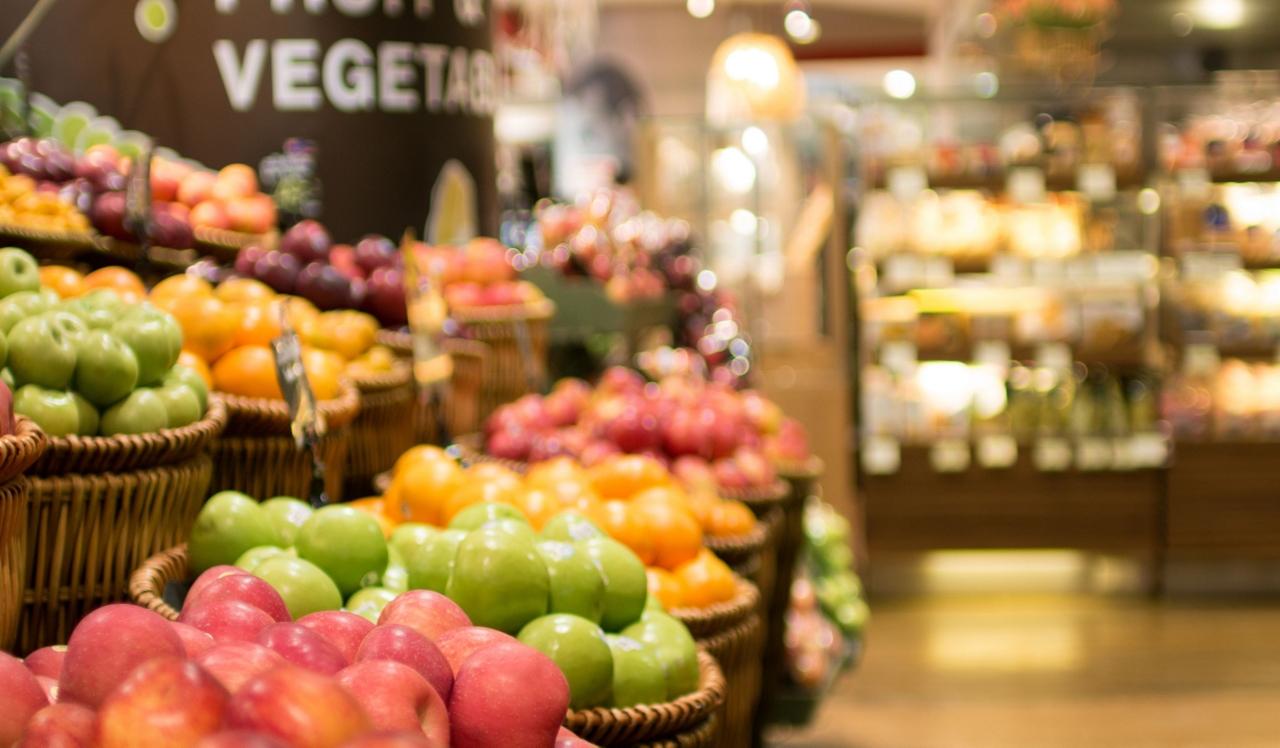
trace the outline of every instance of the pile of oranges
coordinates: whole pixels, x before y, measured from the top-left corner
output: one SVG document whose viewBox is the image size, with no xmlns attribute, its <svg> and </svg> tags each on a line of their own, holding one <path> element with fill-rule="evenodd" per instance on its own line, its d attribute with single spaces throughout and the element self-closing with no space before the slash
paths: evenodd
<svg viewBox="0 0 1280 748">
<path fill-rule="evenodd" d="M 392 485 L 384 495 L 351 504 L 376 516 L 388 535 L 399 523 L 414 522 L 443 527 L 465 508 L 482 501 L 514 505 L 538 531 L 553 517 L 565 512 L 577 513 L 632 550 L 648 568 L 650 590 L 668 609 L 678 607 L 702 608 L 734 598 L 737 584 L 730 568 L 703 546 L 703 534 L 740 535 L 753 531 L 756 520 L 747 507 L 712 496 L 688 494 L 659 462 L 640 455 L 619 455 L 587 469 L 568 457 L 535 464 L 524 477 L 497 463 L 480 463 L 464 469 L 440 448 L 419 445 L 402 455 L 394 468 Z"/>
</svg>

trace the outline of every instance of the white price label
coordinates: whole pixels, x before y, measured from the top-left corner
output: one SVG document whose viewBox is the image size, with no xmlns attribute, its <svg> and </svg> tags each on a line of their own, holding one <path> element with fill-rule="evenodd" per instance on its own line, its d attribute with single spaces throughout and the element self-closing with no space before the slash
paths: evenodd
<svg viewBox="0 0 1280 748">
<path fill-rule="evenodd" d="M 891 195 L 900 202 L 904 204 L 911 204 L 928 186 L 928 177 L 923 167 L 916 166 L 908 167 L 895 167 L 888 170 L 886 176 L 886 185 Z"/>
<path fill-rule="evenodd" d="M 899 441 L 893 437 L 881 436 L 873 436 L 866 439 L 862 445 L 861 454 L 862 469 L 869 475 L 890 475 L 896 473 L 901 467 L 901 453 Z"/>
<path fill-rule="evenodd" d="M 930 464 L 937 473 L 963 473 L 970 467 L 971 453 L 969 444 L 966 440 L 958 439 L 945 439 L 935 442 L 932 446 L 930 452 Z"/>
<path fill-rule="evenodd" d="M 1077 173 L 1077 189 L 1095 202 L 1109 202 L 1115 199 L 1117 189 L 1115 168 L 1111 165 L 1104 163 L 1081 164 Z"/>
<path fill-rule="evenodd" d="M 1113 462 L 1113 448 L 1111 439 L 1100 437 L 1084 437 L 1078 440 L 1076 447 L 1075 460 L 1077 469 L 1081 471 L 1098 471 L 1110 469 Z"/>
<path fill-rule="evenodd" d="M 977 456 L 979 464 L 983 467 L 989 469 L 1007 469 L 1012 467 L 1017 463 L 1018 451 L 1017 443 L 1013 436 L 1005 434 L 993 434 L 980 437 L 977 443 Z"/>
<path fill-rule="evenodd" d="M 1033 460 L 1036 468 L 1043 472 L 1063 472 L 1070 466 L 1072 458 L 1071 444 L 1065 439 L 1057 437 L 1044 437 L 1037 440 L 1035 446 Z"/>
<path fill-rule="evenodd" d="M 1045 174 L 1042 169 L 1035 167 L 1014 167 L 1008 173 L 1006 187 L 1009 198 L 1016 203 L 1043 203 L 1046 199 L 1046 191 Z"/>
</svg>

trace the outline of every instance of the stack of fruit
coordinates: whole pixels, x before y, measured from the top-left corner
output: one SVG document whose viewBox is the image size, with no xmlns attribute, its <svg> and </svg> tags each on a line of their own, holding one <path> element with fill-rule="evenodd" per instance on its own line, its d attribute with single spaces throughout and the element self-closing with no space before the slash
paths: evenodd
<svg viewBox="0 0 1280 748">
<path fill-rule="evenodd" d="M 721 489 L 768 488 L 776 481 L 774 464 L 807 460 L 809 452 L 803 428 L 794 419 L 784 418 L 780 407 L 759 393 L 751 390 L 736 392 L 729 387 L 692 378 L 669 377 L 658 383 L 647 383 L 636 371 L 616 366 L 606 371 L 594 390 L 580 380 L 562 379 L 547 396 L 530 395 L 495 411 L 485 423 L 485 452 L 505 460 L 535 462 L 564 454 L 591 466 L 613 453 L 646 454 L 667 465 L 687 484 L 697 486 L 713 485 Z"/>
<path fill-rule="evenodd" d="M 0 652 L 0 745 L 27 748 L 174 748 L 587 748 L 591 746 L 562 728 L 571 692 L 559 668 L 545 655 L 498 632 L 471 626 L 464 612 L 437 594 L 405 600 L 400 614 L 377 626 L 353 614 L 331 611 L 293 619 L 269 585 L 236 569 L 216 568 L 194 581 L 180 622 L 168 621 L 146 608 L 117 604 L 97 609 L 77 626 L 65 647 L 40 649 L 23 662 Z"/>
<path fill-rule="evenodd" d="M 76 206 L 72 200 L 65 196 L 54 186 L 43 187 L 32 177 L 26 174 L 13 174 L 0 162 L 0 227 L 14 227 L 51 232 L 86 232 L 90 226 L 88 219 Z"/>
<path fill-rule="evenodd" d="M 507 260 L 509 251 L 494 239 L 478 238 L 462 249 L 451 247 L 420 247 L 417 253 L 419 265 L 432 277 L 437 278 L 444 290 L 444 296 L 449 309 L 454 310 L 521 305 L 543 300 L 543 293 L 533 284 L 515 279 L 515 270 Z"/>
<path fill-rule="evenodd" d="M 112 287 L 118 285 L 129 291 L 128 298 L 139 298 L 143 289 L 136 276 L 112 268 L 79 280 L 68 271 L 40 272 L 33 257 L 18 248 L 0 249 L 0 345 L 0 361 L 6 364 L 0 376 L 13 391 L 14 411 L 33 419 L 49 436 L 138 434 L 186 426 L 202 419 L 207 403 L 207 384 L 196 371 L 179 363 L 183 340 L 182 331 L 173 317 L 147 304 L 128 303 Z M 42 276 L 56 283 L 53 287 L 41 285 Z"/>
<path fill-rule="evenodd" d="M 561 513 L 546 523 L 540 536 L 514 505 L 480 500 L 456 512 L 445 530 L 417 522 L 401 524 L 386 540 L 388 525 L 377 520 L 370 509 L 337 504 L 314 511 L 295 499 L 279 497 L 259 505 L 245 495 L 224 492 L 211 498 L 195 523 L 189 544 L 189 567 L 199 574 L 231 564 L 263 581 L 294 619 L 342 608 L 382 624 L 413 622 L 444 605 L 467 621 L 519 639 L 547 654 L 566 673 L 574 707 L 624 706 L 673 700 L 698 688 L 698 667 L 694 640 L 680 622 L 663 612 L 659 603 L 648 600 L 645 568 L 637 556 L 577 513 Z M 475 483 L 480 497 L 497 495 L 502 483 Z M 420 466 L 449 465 L 442 456 Z"/>
</svg>

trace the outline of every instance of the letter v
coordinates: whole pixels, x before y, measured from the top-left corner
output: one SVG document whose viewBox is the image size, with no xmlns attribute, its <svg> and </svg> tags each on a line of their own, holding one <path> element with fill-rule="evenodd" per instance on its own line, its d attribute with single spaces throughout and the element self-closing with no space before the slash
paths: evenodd
<svg viewBox="0 0 1280 748">
<path fill-rule="evenodd" d="M 234 110 L 243 112 L 251 109 L 257 96 L 259 85 L 267 54 L 267 44 L 265 40 L 257 39 L 248 42 L 242 66 L 237 59 L 237 52 L 234 42 L 227 40 L 216 40 L 213 46 L 214 56 L 231 104 Z"/>
</svg>

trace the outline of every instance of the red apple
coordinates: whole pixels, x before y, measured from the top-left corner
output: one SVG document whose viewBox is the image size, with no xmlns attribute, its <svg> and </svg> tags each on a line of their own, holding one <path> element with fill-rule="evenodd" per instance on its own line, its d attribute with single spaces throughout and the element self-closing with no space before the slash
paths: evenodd
<svg viewBox="0 0 1280 748">
<path fill-rule="evenodd" d="M 185 658 L 185 648 L 180 637 L 163 617 L 145 608 L 129 604 L 111 604 L 95 610 L 79 623 L 70 636 L 60 678 L 60 701 L 79 703 L 94 709 L 140 665 L 150 660 L 166 657 Z"/>
<path fill-rule="evenodd" d="M 489 437 L 485 446 L 485 451 L 493 457 L 516 461 L 524 461 L 529 458 L 533 445 L 533 436 L 529 431 L 518 425 L 514 425 L 496 432 Z"/>
<path fill-rule="evenodd" d="M 323 636 L 310 628 L 292 623 L 278 623 L 265 628 L 258 633 L 255 642 L 276 652 L 292 665 L 324 675 L 332 675 L 346 667 L 349 663 L 338 647 Z"/>
<path fill-rule="evenodd" d="M 57 703 L 59 690 L 58 681 L 53 678 L 42 676 L 35 676 L 36 680 L 42 689 L 49 704 Z"/>
<path fill-rule="evenodd" d="M 432 744 L 428 742 L 424 734 L 420 730 L 416 732 L 380 733 L 367 735 L 344 744 L 339 748 L 429 748 Z"/>
<path fill-rule="evenodd" d="M 706 426 L 709 452 L 703 455 L 712 459 L 719 459 L 731 455 L 738 445 L 738 435 L 739 421 L 730 413 L 709 405 L 704 405 L 697 410 L 696 417 L 700 424 Z"/>
<path fill-rule="evenodd" d="M 66 645 L 54 645 L 39 649 L 31 653 L 23 660 L 23 664 L 35 675 L 48 677 L 56 679 L 60 677 L 62 664 L 67 650 Z"/>
<path fill-rule="evenodd" d="M 442 634 L 435 642 L 441 652 L 447 659 L 455 676 L 464 660 L 477 650 L 497 643 L 517 643 L 516 639 L 505 633 L 490 628 L 470 626 L 453 629 Z"/>
<path fill-rule="evenodd" d="M 185 598 L 184 605 L 193 606 L 203 593 L 204 588 L 226 575 L 249 575 L 243 569 L 230 565 L 218 565 L 208 569 L 197 577 L 190 587 Z M 255 249 L 259 254 L 263 251 L 254 246 L 242 251 L 241 255 Z"/>
<path fill-rule="evenodd" d="M 225 599 L 211 602 L 192 608 L 184 608 L 180 615 L 179 621 L 185 623 L 209 634 L 219 643 L 230 641 L 252 641 L 261 630 L 276 623 L 272 616 L 256 607 L 242 601 Z"/>
<path fill-rule="evenodd" d="M 244 731 L 223 731 L 204 738 L 192 748 L 290 748 L 287 744 L 269 736 L 259 733 Z"/>
<path fill-rule="evenodd" d="M 177 658 L 163 658 L 150 661 L 140 666 L 103 702 L 98 714 L 97 748 L 190 748 L 202 738 L 221 729 L 229 694 L 217 680 L 194 662 Z"/>
<path fill-rule="evenodd" d="M 772 484 L 776 478 L 776 474 L 772 465 L 759 450 L 744 447 L 740 447 L 733 453 L 733 460 L 746 478 L 749 484 L 753 486 L 767 486 Z"/>
<path fill-rule="evenodd" d="M 377 268 L 369 274 L 366 286 L 366 292 L 361 308 L 376 317 L 385 327 L 393 327 L 403 325 L 407 322 L 407 306 L 404 288 L 404 274 L 397 266 Z"/>
<path fill-rule="evenodd" d="M 336 675 L 338 682 L 354 695 L 364 708 L 376 730 L 385 731 L 409 731 L 420 730 L 434 748 L 450 748 L 449 718 L 445 702 L 425 678 L 409 666 L 392 660 L 369 660 L 355 664 Z"/>
<path fill-rule="evenodd" d="M 371 234 L 362 238 L 354 248 L 354 258 L 357 264 L 370 275 L 380 268 L 393 266 L 397 258 L 397 247 L 391 240 L 383 236 Z"/>
<path fill-rule="evenodd" d="M 349 663 L 354 663 L 362 641 L 374 628 L 374 624 L 363 617 L 346 611 L 320 611 L 305 616 L 296 621 L 300 625 L 309 628 L 324 637 L 338 648 Z"/>
<path fill-rule="evenodd" d="M 497 240 L 480 238 L 470 243 L 465 249 L 463 275 L 465 280 L 484 285 L 510 280 L 515 277 L 515 271 L 506 258 L 506 249 Z"/>
<path fill-rule="evenodd" d="M 617 394 L 638 393 L 643 389 L 645 382 L 643 377 L 636 371 L 620 366 L 612 366 L 602 374 L 597 387 L 601 392 L 609 394 Z"/>
<path fill-rule="evenodd" d="M 35 675 L 23 665 L 22 661 L 10 655 L 0 652 L 0 715 L 0 746 L 10 746 L 18 741 L 27 722 L 34 715 L 50 703 L 45 691 L 37 680 Z"/>
<path fill-rule="evenodd" d="M 218 644 L 196 656 L 193 660 L 216 678 L 233 695 L 248 681 L 262 674 L 286 665 L 285 660 L 277 653 L 253 642 L 241 641 L 232 641 Z"/>
<path fill-rule="evenodd" d="M 323 225 L 311 219 L 306 219 L 296 224 L 287 231 L 281 239 L 280 250 L 293 255 L 303 264 L 328 261 L 332 245 L 331 237 Z"/>
<path fill-rule="evenodd" d="M 555 748 L 598 748 L 594 745 L 584 740 L 566 728 L 562 726 L 556 736 Z"/>
<path fill-rule="evenodd" d="M 217 176 L 212 173 L 205 171 L 194 171 L 181 180 L 176 198 L 181 202 L 192 208 L 212 197 L 212 189 Z"/>
<path fill-rule="evenodd" d="M 212 647 L 217 643 L 211 635 L 184 623 L 170 621 L 170 625 L 178 634 L 183 642 L 186 653 L 189 658 L 193 658 L 203 651 Z"/>
<path fill-rule="evenodd" d="M 622 411 L 605 426 L 605 437 L 617 445 L 624 453 L 637 453 L 657 448 L 661 444 L 662 434 L 657 416 L 647 399 L 639 396 L 629 396 L 626 400 Z"/>
<path fill-rule="evenodd" d="M 524 299 L 521 288 L 515 282 L 499 282 L 482 288 L 481 304 L 487 306 L 505 306 L 523 303 Z"/>
<path fill-rule="evenodd" d="M 677 458 L 672 464 L 671 471 L 682 482 L 690 488 L 696 489 L 701 488 L 714 489 L 717 484 L 715 474 L 710 465 L 705 459 L 691 455 L 686 455 Z"/>
<path fill-rule="evenodd" d="M 298 748 L 335 748 L 352 739 L 371 732 L 373 728 L 370 719 L 354 696 L 332 678 L 295 667 L 285 666 L 259 676 L 248 682 L 233 696 L 227 710 L 226 725 L 232 729 L 240 729 L 264 733 Z"/>
<path fill-rule="evenodd" d="M 361 644 L 354 662 L 377 660 L 389 660 L 398 662 L 410 667 L 427 680 L 443 700 L 448 701 L 452 690 L 453 671 L 448 660 L 436 645 L 417 630 L 404 625 L 390 624 L 377 627 L 369 633 Z"/>
<path fill-rule="evenodd" d="M 224 206 L 221 202 L 210 199 L 207 199 L 193 206 L 189 216 L 189 221 L 193 227 L 202 227 L 216 229 L 227 230 L 231 229 L 231 221 Z"/>
<path fill-rule="evenodd" d="M 444 595 L 428 590 L 411 590 L 400 595 L 385 607 L 379 617 L 378 625 L 399 624 L 409 626 L 433 641 L 441 634 L 451 629 L 472 625 L 470 620 L 458 605 Z"/>
<path fill-rule="evenodd" d="M 584 466 L 590 467 L 603 461 L 609 457 L 622 453 L 618 446 L 610 442 L 599 440 L 588 445 L 582 452 L 579 459 Z"/>
<path fill-rule="evenodd" d="M 783 418 L 776 434 L 765 437 L 762 448 L 768 458 L 776 462 L 800 462 L 807 461 L 811 455 L 810 447 L 804 427 L 793 418 Z"/>
<path fill-rule="evenodd" d="M 92 748 L 97 722 L 95 713 L 82 705 L 67 703 L 54 703 L 35 713 L 26 725 L 19 748 Z"/>
<path fill-rule="evenodd" d="M 444 297 L 449 308 L 454 309 L 482 306 L 485 298 L 483 287 L 478 284 L 466 281 L 448 284 L 444 289 Z"/>
<path fill-rule="evenodd" d="M 330 264 L 347 278 L 366 278 L 368 274 L 354 260 L 354 248 L 350 245 L 338 244 L 331 247 L 329 257 Z"/>
<path fill-rule="evenodd" d="M 150 175 L 153 200 L 171 202 L 178 199 L 181 183 L 194 172 L 191 167 L 181 162 L 166 161 L 161 159 L 154 159 Z"/>
<path fill-rule="evenodd" d="M 275 204 L 271 197 L 263 194 L 257 194 L 252 196 L 232 199 L 226 202 L 226 212 L 232 230 L 253 234 L 265 234 L 276 225 L 277 211 Z"/>
<path fill-rule="evenodd" d="M 449 706 L 452 748 L 546 748 L 553 745 L 569 704 L 570 694 L 567 681 L 557 665 L 543 653 L 522 644 L 493 644 L 473 653 L 460 667 Z"/>
<path fill-rule="evenodd" d="M 712 468 L 716 483 L 720 488 L 737 489 L 749 487 L 752 483 L 733 457 L 718 459 L 712 464 Z"/>
<path fill-rule="evenodd" d="M 226 574 L 202 587 L 194 594 L 189 594 L 184 605 L 183 613 L 196 609 L 203 605 L 222 600 L 234 600 L 248 604 L 266 613 L 277 622 L 291 622 L 292 619 L 283 600 L 273 587 L 265 581 L 250 574 Z"/>
</svg>

